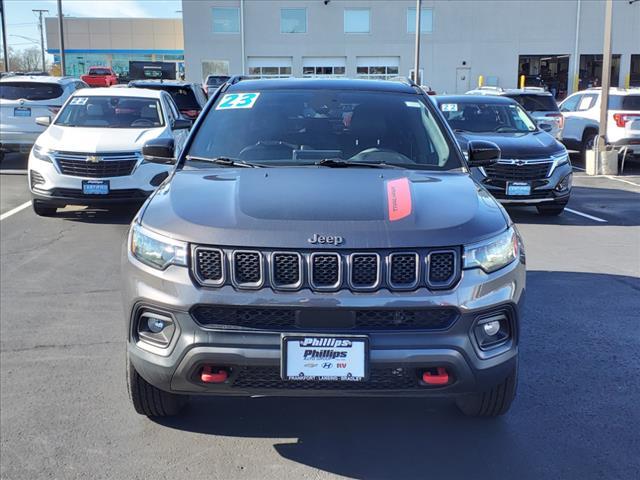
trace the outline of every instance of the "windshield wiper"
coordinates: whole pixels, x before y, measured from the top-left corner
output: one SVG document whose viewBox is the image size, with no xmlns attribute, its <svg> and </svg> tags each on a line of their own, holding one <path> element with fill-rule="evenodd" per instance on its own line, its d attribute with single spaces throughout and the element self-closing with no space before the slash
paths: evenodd
<svg viewBox="0 0 640 480">
<path fill-rule="evenodd" d="M 199 161 L 204 162 L 213 163 L 217 165 L 233 167 L 254 168 L 264 168 L 265 166 L 260 164 L 256 164 L 228 157 L 219 157 L 211 158 L 188 155 L 187 154 L 186 159 L 190 161 Z"/>
<path fill-rule="evenodd" d="M 382 162 L 374 163 L 360 162 L 338 159 L 330 158 L 326 158 L 314 163 L 314 165 L 332 168 L 346 168 L 353 167 L 376 168 L 397 168 L 401 169 L 408 168 L 393 164 L 389 164 Z"/>
</svg>

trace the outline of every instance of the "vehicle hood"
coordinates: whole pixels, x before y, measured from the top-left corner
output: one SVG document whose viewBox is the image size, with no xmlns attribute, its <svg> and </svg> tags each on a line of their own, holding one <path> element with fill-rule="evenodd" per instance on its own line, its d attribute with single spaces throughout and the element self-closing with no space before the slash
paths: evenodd
<svg viewBox="0 0 640 480">
<path fill-rule="evenodd" d="M 466 132 L 462 133 L 456 132 L 456 137 L 463 151 L 467 151 L 468 142 L 474 140 L 486 140 L 495 143 L 501 149 L 501 158 L 517 159 L 538 158 L 543 158 L 566 151 L 564 147 L 548 133 L 541 131 L 536 132 L 522 133 L 474 133 Z"/>
<path fill-rule="evenodd" d="M 95 153 L 116 152 L 128 152 L 140 150 L 146 142 L 159 136 L 164 128 L 136 129 L 64 127 L 52 125 L 38 138 L 37 144 L 42 147 L 65 152 Z"/>
<path fill-rule="evenodd" d="M 141 222 L 147 228 L 176 239 L 209 245 L 273 248 L 414 248 L 432 246 L 455 246 L 475 242 L 499 233 L 507 227 L 508 218 L 502 207 L 466 173 L 413 171 L 384 169 L 299 167 L 295 168 L 226 168 L 202 170 L 178 170 L 169 183 L 159 189 L 143 210 Z M 341 236 L 344 242 L 338 246 L 327 244 L 311 245 L 308 239 L 314 235 Z"/>
</svg>

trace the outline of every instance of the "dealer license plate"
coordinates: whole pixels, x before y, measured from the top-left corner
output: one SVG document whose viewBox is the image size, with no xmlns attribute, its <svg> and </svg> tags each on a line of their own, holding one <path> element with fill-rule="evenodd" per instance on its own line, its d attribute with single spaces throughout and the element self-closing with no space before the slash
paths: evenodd
<svg viewBox="0 0 640 480">
<path fill-rule="evenodd" d="M 14 110 L 14 117 L 30 117 L 31 115 L 31 108 L 25 107 L 15 107 Z"/>
<path fill-rule="evenodd" d="M 509 196 L 527 196 L 531 194 L 531 184 L 524 182 L 508 182 L 506 189 L 506 194 Z"/>
<path fill-rule="evenodd" d="M 109 181 L 103 180 L 87 180 L 82 182 L 82 190 L 83 194 L 88 195 L 105 195 L 109 194 L 110 188 Z"/>
<path fill-rule="evenodd" d="M 301 381 L 365 381 L 368 373 L 368 338 L 360 336 L 317 336 L 313 335 L 295 336 L 286 336 L 282 336 L 282 368 L 281 375 L 284 380 Z"/>
</svg>

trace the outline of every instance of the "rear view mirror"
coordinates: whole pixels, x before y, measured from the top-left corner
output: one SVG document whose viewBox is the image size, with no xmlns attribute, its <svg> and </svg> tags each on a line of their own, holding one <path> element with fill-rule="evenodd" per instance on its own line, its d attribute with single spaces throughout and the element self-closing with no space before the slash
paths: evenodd
<svg viewBox="0 0 640 480">
<path fill-rule="evenodd" d="M 40 117 L 36 117 L 35 121 L 37 125 L 48 127 L 51 123 L 51 117 L 49 116 L 44 116 Z"/>
<path fill-rule="evenodd" d="M 498 146 L 494 143 L 482 140 L 470 141 L 468 145 L 468 160 L 467 162 L 470 167 L 479 167 L 488 166 L 498 162 L 501 156 L 501 152 Z"/>
<path fill-rule="evenodd" d="M 174 120 L 172 124 L 172 130 L 190 129 L 192 125 L 192 121 L 184 118 L 179 118 L 175 120 Z"/>
<path fill-rule="evenodd" d="M 160 138 L 162 139 L 156 139 L 146 143 L 142 149 L 142 154 L 146 162 L 169 165 L 175 164 L 176 160 L 174 156 L 175 152 L 175 145 L 173 139 Z"/>
</svg>

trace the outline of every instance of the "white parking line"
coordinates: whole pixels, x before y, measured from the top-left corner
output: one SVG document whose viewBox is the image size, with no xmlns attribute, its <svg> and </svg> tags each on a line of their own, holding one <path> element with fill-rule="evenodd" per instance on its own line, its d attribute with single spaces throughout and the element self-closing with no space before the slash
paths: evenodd
<svg viewBox="0 0 640 480">
<path fill-rule="evenodd" d="M 585 169 L 574 165 L 572 165 L 573 169 L 575 169 L 581 171 L 586 171 Z"/>
<path fill-rule="evenodd" d="M 605 175 L 605 177 L 612 180 L 616 180 L 629 184 L 640 187 L 640 184 L 632 182 L 628 180 L 623 179 L 608 175 Z"/>
<path fill-rule="evenodd" d="M 584 217 L 598 222 L 604 223 L 608 223 L 607 220 L 597 217 L 581 212 L 569 208 L 565 208 L 565 211 Z"/>
<path fill-rule="evenodd" d="M 24 203 L 0 215 L 0 221 L 1 221 L 13 215 L 30 206 L 32 201 L 28 201 Z"/>
</svg>

